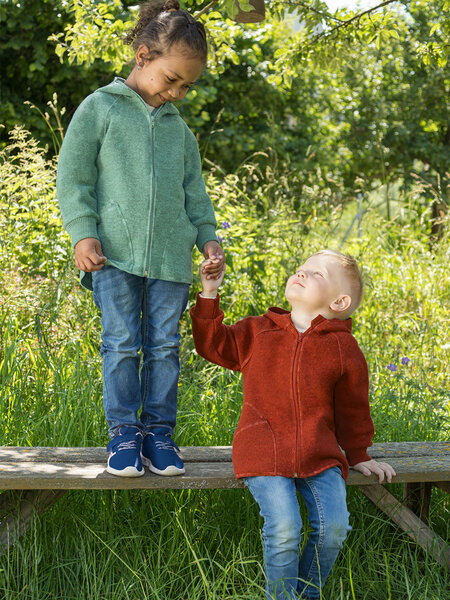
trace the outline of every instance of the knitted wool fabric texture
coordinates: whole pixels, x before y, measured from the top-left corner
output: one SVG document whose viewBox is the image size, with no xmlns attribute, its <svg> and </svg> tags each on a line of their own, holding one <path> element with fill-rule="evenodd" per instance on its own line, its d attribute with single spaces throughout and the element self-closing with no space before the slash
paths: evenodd
<svg viewBox="0 0 450 600">
<path fill-rule="evenodd" d="M 91 237 L 99 239 L 109 264 L 135 275 L 184 283 L 192 283 L 192 251 L 194 244 L 201 251 L 207 241 L 216 240 L 214 211 L 202 177 L 200 156 L 196 139 L 171 103 L 164 104 L 150 113 L 143 99 L 117 77 L 114 82 L 88 96 L 77 109 L 68 128 L 61 150 L 58 167 L 57 189 L 64 225 L 71 237 L 73 246 L 81 239 Z M 82 275 L 82 283 L 92 290 L 90 272 Z"/>
<path fill-rule="evenodd" d="M 308 330 L 299 335 L 292 322 L 288 311 L 274 307 L 261 317 L 248 317 L 230 326 L 223 325 L 224 314 L 219 307 L 219 296 L 214 300 L 199 297 L 191 312 L 194 340 L 198 353 L 212 362 L 243 373 L 244 403 L 233 443 L 233 463 L 236 478 L 265 475 L 303 478 L 317 474 L 335 465 L 340 467 L 344 478 L 348 475 L 348 466 L 370 459 L 366 448 L 371 445 L 374 431 L 368 400 L 368 370 L 364 356 L 351 332 L 351 320 L 326 319 L 321 316 L 316 317 Z"/>
</svg>

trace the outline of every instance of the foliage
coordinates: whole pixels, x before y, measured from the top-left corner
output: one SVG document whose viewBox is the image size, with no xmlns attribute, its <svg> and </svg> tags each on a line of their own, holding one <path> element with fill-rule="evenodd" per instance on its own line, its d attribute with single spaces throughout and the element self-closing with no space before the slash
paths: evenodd
<svg viewBox="0 0 450 600">
<path fill-rule="evenodd" d="M 435 63 L 438 68 L 445 66 L 449 51 L 448 37 L 450 30 L 449 20 L 435 19 L 434 12 L 445 15 L 450 5 L 448 0 L 386 0 L 366 10 L 355 12 L 349 9 L 341 9 L 332 14 L 324 1 L 316 0 L 295 1 L 265 0 L 269 15 L 282 21 L 294 14 L 301 26 L 300 33 L 296 36 L 286 35 L 286 45 L 280 50 L 276 79 L 290 81 L 296 72 L 298 59 L 325 60 L 338 50 L 347 49 L 356 43 L 360 46 L 375 40 L 377 44 L 400 36 L 397 27 L 398 6 L 404 7 L 413 13 L 418 10 L 426 11 L 427 6 L 432 5 L 432 15 L 428 20 L 428 29 L 425 37 L 414 51 L 427 64 Z M 104 2 L 93 0 L 68 0 L 67 8 L 76 15 L 75 25 L 66 25 L 63 42 L 61 34 L 53 38 L 60 41 L 57 54 L 69 53 L 70 63 L 74 60 L 90 63 L 101 54 L 118 68 L 126 55 L 118 43 L 119 37 L 131 23 L 124 16 L 121 0 L 108 0 Z M 204 20 L 220 62 L 233 49 L 233 31 L 226 31 L 225 36 L 213 23 L 219 17 L 227 30 L 228 18 L 233 19 L 237 11 L 234 0 L 221 0 L 211 3 L 186 0 L 181 4 Z M 251 10 L 251 4 L 241 1 L 242 10 Z"/>
<path fill-rule="evenodd" d="M 190 101 L 180 104 L 181 112 L 199 136 L 202 153 L 226 172 L 232 172 L 253 153 L 263 150 L 277 157 L 278 161 L 298 170 L 306 185 L 317 184 L 333 189 L 336 185 L 355 190 L 363 179 L 366 190 L 402 178 L 408 186 L 410 174 L 415 169 L 433 185 L 440 178 L 444 199 L 446 195 L 446 167 L 450 158 L 448 104 L 445 99 L 450 80 L 445 61 L 424 64 L 417 56 L 417 47 L 428 43 L 431 35 L 441 49 L 445 49 L 448 23 L 441 20 L 442 0 L 426 2 L 415 0 L 404 5 L 395 1 L 386 9 L 368 13 L 359 18 L 353 12 L 339 13 L 332 19 L 324 3 L 269 3 L 272 14 L 264 24 L 243 27 L 226 19 L 216 8 L 203 14 L 212 42 L 209 68 L 200 85 L 190 93 Z M 77 28 L 97 27 L 97 34 L 78 38 L 71 25 L 68 30 L 73 43 L 65 45 L 71 61 L 91 61 L 100 54 L 118 66 L 123 56 L 117 49 L 117 35 L 112 36 L 110 49 L 102 53 L 102 48 L 108 48 L 108 28 L 90 18 L 92 0 L 77 1 L 72 8 L 77 11 Z M 281 18 L 293 12 L 303 25 L 296 34 Z M 204 3 L 186 2 L 186 8 L 204 9 Z M 121 10 L 117 0 L 109 9 Z M 105 13 L 107 4 L 95 8 Z M 111 12 L 103 15 L 102 19 L 113 18 Z M 260 153 L 259 160 L 266 164 Z"/>
<path fill-rule="evenodd" d="M 392 218 L 387 221 L 370 198 L 365 198 L 360 237 L 351 236 L 341 245 L 357 207 L 337 205 L 334 198 L 320 197 L 316 188 L 298 190 L 288 175 L 272 166 L 244 165 L 238 172 L 224 176 L 212 171 L 207 181 L 217 212 L 228 268 L 221 296 L 227 322 L 265 311 L 270 304 L 283 305 L 284 282 L 303 257 L 324 246 L 340 248 L 357 256 L 363 266 L 367 296 L 354 318 L 355 334 L 368 360 L 371 380 L 371 397 L 377 441 L 447 439 L 449 430 L 448 349 L 450 345 L 447 306 L 450 290 L 448 277 L 449 237 L 444 234 L 431 253 L 426 228 L 429 208 L 416 213 L 414 196 L 392 206 Z M 32 530 L 0 558 L 0 594 L 7 600 L 99 599 L 140 600 L 144 597 L 179 600 L 252 600 L 264 597 L 258 508 L 246 490 L 174 491 L 147 492 L 125 491 L 71 491 L 34 524 Z M 26 132 L 14 131 L 11 148 L 2 154 L 0 180 L 6 179 L 1 191 L 0 318 L 0 386 L 1 444 L 32 445 L 98 446 L 108 442 L 101 400 L 100 317 L 90 294 L 78 286 L 67 238 L 58 227 L 53 187 L 55 162 L 46 160 Z M 349 502 L 353 530 L 326 585 L 325 594 L 337 600 L 386 598 L 416 600 L 446 597 L 449 573 L 412 545 L 407 536 L 397 532 L 357 490 L 350 489 Z M 230 445 L 243 400 L 240 375 L 207 363 L 193 351 L 188 313 L 182 321 L 182 373 L 180 378 L 177 441 L 181 444 Z M 448 539 L 448 503 L 443 493 L 434 490 L 431 505 L 431 525 L 444 539 Z M 191 302 L 198 287 L 198 279 L 191 291 Z M 420 186 L 409 194 L 423 193 Z"/>
<path fill-rule="evenodd" d="M 7 133 L 16 125 L 26 124 L 27 129 L 32 130 L 35 137 L 52 148 L 52 137 L 45 122 L 37 112 L 24 105 L 24 101 L 29 101 L 44 113 L 48 102 L 57 93 L 61 106 L 68 107 L 69 111 L 64 120 L 64 126 L 81 99 L 100 85 L 107 83 L 111 78 L 110 69 L 98 56 L 95 65 L 91 67 L 71 65 L 60 61 L 55 52 L 55 44 L 48 41 L 48 37 L 65 26 L 72 18 L 66 10 L 66 0 L 3 0 L 0 4 L 0 25 L 2 32 L 0 40 L 0 78 L 1 82 L 0 101 L 0 122 L 6 127 L 0 130 L 0 147 L 8 143 Z"/>
<path fill-rule="evenodd" d="M 10 134 L 11 142 L 0 154 L 0 262 L 19 276 L 25 273 L 32 276 L 56 277 L 67 263 L 70 247 L 67 237 L 62 231 L 55 186 L 56 172 L 56 159 L 46 159 L 43 150 L 23 127 L 16 127 Z"/>
<path fill-rule="evenodd" d="M 323 98 L 334 99 L 330 116 L 333 122 L 342 122 L 344 127 L 337 143 L 346 150 L 350 159 L 347 166 L 343 171 L 344 185 L 349 186 L 356 176 L 372 181 L 392 182 L 399 177 L 408 181 L 410 173 L 417 168 L 423 169 L 422 174 L 436 184 L 436 175 L 444 181 L 450 158 L 450 143 L 449 108 L 442 95 L 442 90 L 448 90 L 450 85 L 450 73 L 448 68 L 430 68 L 416 59 L 415 48 L 420 40 L 425 38 L 431 23 L 439 18 L 437 4 L 411 3 L 409 18 L 399 16 L 397 23 L 397 36 L 382 39 L 366 48 L 363 55 L 358 48 L 348 51 L 346 58 L 337 66 L 333 75 L 324 76 L 324 82 L 328 89 Z M 333 85 L 332 78 L 339 80 L 341 85 Z"/>
<path fill-rule="evenodd" d="M 54 33 L 49 39 L 56 43 L 56 54 L 62 59 L 66 53 L 69 64 L 83 64 L 89 67 L 100 57 L 107 63 L 111 63 L 114 69 L 120 71 L 124 64 L 132 58 L 132 50 L 123 44 L 123 38 L 126 31 L 132 27 L 137 16 L 136 6 L 127 11 L 122 0 L 108 0 L 108 2 L 99 2 L 95 0 L 74 0 L 66 3 L 66 11 L 73 15 L 73 20 L 65 25 L 64 32 Z"/>
<path fill-rule="evenodd" d="M 406 190 L 412 184 L 411 173 L 419 176 L 433 189 L 439 189 L 439 204 L 426 192 L 421 201 L 425 206 L 434 202 L 436 215 L 446 210 L 448 178 L 446 170 L 450 157 L 448 110 L 449 67 L 432 59 L 427 65 L 417 54 L 417 48 L 423 48 L 433 40 L 444 50 L 449 24 L 442 17 L 443 0 L 391 2 L 385 7 L 358 17 L 360 13 L 344 12 L 331 15 L 322 2 L 282 3 L 270 1 L 267 19 L 263 24 L 242 26 L 224 18 L 224 3 L 219 3 L 203 14 L 212 42 L 208 70 L 179 108 L 183 116 L 197 134 L 206 165 L 214 164 L 225 173 L 232 173 L 251 156 L 264 168 L 280 164 L 288 172 L 300 195 L 308 188 L 315 188 L 319 194 L 349 200 L 360 190 L 369 191 L 385 184 L 388 203 L 391 188 L 400 180 Z M 58 90 L 59 103 L 69 109 L 61 121 L 64 127 L 83 96 L 112 79 L 111 70 L 125 64 L 130 55 L 121 42 L 121 32 L 128 28 L 137 11 L 129 2 L 81 0 L 60 4 L 60 0 L 46 0 L 40 23 L 47 36 L 63 27 L 65 31 L 45 43 L 45 56 L 49 57 L 58 37 L 57 50 L 63 62 L 43 61 L 39 69 L 46 68 L 48 81 Z M 42 114 L 54 90 L 40 84 L 41 70 L 16 72 L 7 49 L 22 38 L 29 29 L 19 30 L 23 20 L 27 24 L 33 0 L 27 0 L 11 10 L 5 47 L 8 82 L 7 93 L 30 99 Z M 29 124 L 34 134 L 49 143 L 54 140 L 37 112 L 27 109 L 27 116 L 18 113 L 19 101 L 3 104 L 7 112 L 14 106 L 14 113 L 4 119 L 8 125 L 19 120 Z M 198 13 L 204 11 L 210 4 L 187 0 L 184 7 Z M 287 15 L 301 21 L 302 26 L 295 33 L 289 22 L 279 20 Z M 29 85 L 29 77 L 37 77 L 39 89 Z M 53 19 L 57 10 L 63 19 L 57 26 Z"/>
</svg>

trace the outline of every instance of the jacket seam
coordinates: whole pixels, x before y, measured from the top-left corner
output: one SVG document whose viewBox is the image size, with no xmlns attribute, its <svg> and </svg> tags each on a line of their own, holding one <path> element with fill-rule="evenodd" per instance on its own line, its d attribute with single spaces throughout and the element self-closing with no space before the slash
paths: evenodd
<svg viewBox="0 0 450 600">
<path fill-rule="evenodd" d="M 343 364 L 343 360 L 341 344 L 339 338 L 336 333 L 333 332 L 333 336 L 335 337 L 338 348 L 339 357 L 340 365 L 340 375 L 342 378 L 344 371 Z"/>
<path fill-rule="evenodd" d="M 232 340 L 232 341 L 236 350 L 237 366 L 241 372 L 242 368 L 240 364 L 240 355 L 239 348 L 234 335 L 232 331 L 231 330 Z M 213 315 L 213 321 L 214 333 L 215 335 L 219 332 L 218 331 L 216 320 L 217 315 Z M 232 367 L 228 367 L 226 368 L 230 368 L 233 370 L 237 370 Z M 214 309 L 215 311 L 215 306 Z"/>
<path fill-rule="evenodd" d="M 267 332 L 271 332 L 278 331 L 282 328 L 278 327 L 275 329 L 271 328 L 267 328 L 259 331 L 255 334 L 253 338 L 252 351 L 246 360 L 242 363 L 241 370 L 245 368 L 245 367 L 251 359 L 253 355 L 253 348 L 256 341 L 256 338 L 263 333 Z"/>
<path fill-rule="evenodd" d="M 103 128 L 101 140 L 99 140 L 100 148 L 103 143 L 106 133 L 106 125 L 109 114 L 112 109 L 119 100 L 119 98 L 114 98 L 114 100 L 109 107 L 106 112 L 104 116 Z"/>
<path fill-rule="evenodd" d="M 251 408 L 259 417 L 259 421 L 250 424 L 241 429 L 237 430 L 235 435 L 239 433 L 260 423 L 264 423 L 268 428 L 271 434 L 273 447 L 274 456 L 275 470 L 277 469 L 277 447 L 274 433 L 269 421 L 263 417 L 255 406 L 251 402 L 246 402 L 246 406 Z"/>
</svg>

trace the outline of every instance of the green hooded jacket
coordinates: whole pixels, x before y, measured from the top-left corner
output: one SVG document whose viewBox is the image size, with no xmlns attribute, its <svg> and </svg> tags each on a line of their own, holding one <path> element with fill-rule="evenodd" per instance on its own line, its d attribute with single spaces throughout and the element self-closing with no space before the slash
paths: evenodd
<svg viewBox="0 0 450 600">
<path fill-rule="evenodd" d="M 90 237 L 99 239 L 108 264 L 138 276 L 188 283 L 192 283 L 192 250 L 195 244 L 201 252 L 206 241 L 216 240 L 214 211 L 202 177 L 200 155 L 195 137 L 172 104 L 166 103 L 151 112 L 143 99 L 120 78 L 116 78 L 112 83 L 97 90 L 83 101 L 74 114 L 62 144 L 58 165 L 57 190 L 64 226 L 70 235 L 73 247 L 82 239 Z M 91 273 L 82 273 L 81 280 L 85 287 L 92 289 Z"/>
</svg>

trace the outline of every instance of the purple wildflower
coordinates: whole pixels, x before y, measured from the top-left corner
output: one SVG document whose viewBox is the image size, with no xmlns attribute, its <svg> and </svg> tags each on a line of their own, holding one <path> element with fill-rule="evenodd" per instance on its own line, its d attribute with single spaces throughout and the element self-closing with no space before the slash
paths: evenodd
<svg viewBox="0 0 450 600">
<path fill-rule="evenodd" d="M 407 365 L 410 361 L 410 359 L 408 357 L 404 356 L 403 358 L 402 356 L 401 363 L 403 365 Z"/>
<path fill-rule="evenodd" d="M 391 362 L 388 366 L 387 364 L 387 369 L 391 371 L 396 372 L 397 370 L 397 365 L 392 363 Z"/>
<path fill-rule="evenodd" d="M 224 242 L 224 238 L 220 237 L 222 236 L 218 236 L 217 235 L 219 244 L 222 244 Z"/>
<path fill-rule="evenodd" d="M 221 225 L 223 229 L 227 229 L 231 227 L 230 223 L 226 221 L 223 221 Z"/>
</svg>

